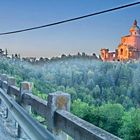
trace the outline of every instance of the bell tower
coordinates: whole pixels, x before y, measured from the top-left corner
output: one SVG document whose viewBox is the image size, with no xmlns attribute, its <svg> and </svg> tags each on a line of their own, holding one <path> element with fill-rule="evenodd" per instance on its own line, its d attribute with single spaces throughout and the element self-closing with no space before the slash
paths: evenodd
<svg viewBox="0 0 140 140">
<path fill-rule="evenodd" d="M 130 34 L 134 36 L 140 36 L 140 29 L 138 25 L 137 24 L 137 20 L 135 20 L 132 27 L 130 29 Z"/>
</svg>

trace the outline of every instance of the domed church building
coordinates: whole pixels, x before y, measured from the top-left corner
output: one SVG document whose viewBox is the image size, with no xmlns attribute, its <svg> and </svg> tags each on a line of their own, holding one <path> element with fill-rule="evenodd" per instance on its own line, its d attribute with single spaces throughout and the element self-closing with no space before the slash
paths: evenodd
<svg viewBox="0 0 140 140">
<path fill-rule="evenodd" d="M 125 36 L 121 38 L 121 42 L 115 52 L 109 52 L 109 50 L 107 49 L 101 49 L 101 55 L 100 55 L 102 60 L 105 61 L 121 61 L 134 60 L 138 60 L 140 57 L 140 29 L 138 25 L 137 26 L 137 21 L 135 20 L 132 27 L 130 29 L 130 35 Z"/>
</svg>

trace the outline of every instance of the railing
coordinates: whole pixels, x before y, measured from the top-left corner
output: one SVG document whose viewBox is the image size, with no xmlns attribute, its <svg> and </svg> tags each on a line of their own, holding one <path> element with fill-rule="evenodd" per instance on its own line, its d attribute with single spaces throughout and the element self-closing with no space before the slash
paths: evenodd
<svg viewBox="0 0 140 140">
<path fill-rule="evenodd" d="M 66 140 L 67 138 L 67 134 L 76 140 L 119 140 L 121 139 L 91 124 L 77 117 L 69 112 L 70 110 L 70 95 L 66 93 L 61 92 L 57 92 L 49 94 L 48 97 L 48 102 L 32 94 L 32 84 L 28 82 L 23 82 L 20 84 L 20 88 L 15 87 L 15 79 L 12 77 L 8 77 L 4 74 L 0 76 L 0 97 L 1 101 L 0 103 L 1 113 L 0 113 L 3 118 L 5 123 L 4 124 L 8 132 L 15 137 L 24 138 L 24 139 L 43 140 L 51 140 L 55 139 L 60 140 Z M 32 111 L 45 118 L 45 119 L 47 123 L 47 129 L 46 129 L 34 119 L 30 116 Z"/>
</svg>

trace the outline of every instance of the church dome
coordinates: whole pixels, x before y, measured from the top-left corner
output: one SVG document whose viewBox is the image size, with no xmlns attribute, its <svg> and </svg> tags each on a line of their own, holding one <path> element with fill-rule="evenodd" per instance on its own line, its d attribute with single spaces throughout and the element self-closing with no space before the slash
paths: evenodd
<svg viewBox="0 0 140 140">
<path fill-rule="evenodd" d="M 140 35 L 140 29 L 138 25 L 137 26 L 137 21 L 135 20 L 132 27 L 130 28 L 130 32 L 131 34 Z"/>
</svg>

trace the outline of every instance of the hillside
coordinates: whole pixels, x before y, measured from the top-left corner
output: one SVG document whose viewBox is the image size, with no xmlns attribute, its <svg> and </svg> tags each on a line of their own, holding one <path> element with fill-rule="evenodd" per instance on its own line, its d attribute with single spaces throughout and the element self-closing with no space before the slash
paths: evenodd
<svg viewBox="0 0 140 140">
<path fill-rule="evenodd" d="M 5 73 L 12 76 L 16 77 L 17 82 L 18 86 L 20 82 L 24 80 L 33 82 L 34 86 L 33 93 L 44 99 L 47 99 L 47 94 L 55 91 L 60 90 L 71 94 L 72 102 L 71 111 L 78 116 L 108 131 L 114 134 L 127 140 L 129 139 L 132 140 L 140 139 L 140 108 L 139 110 L 140 102 L 140 93 L 139 95 L 140 87 L 140 71 L 139 73 L 140 66 L 140 62 L 134 63 L 127 63 L 113 62 L 115 63 L 97 61 L 89 59 L 84 60 L 84 59 L 77 58 L 75 59 L 63 59 L 58 61 L 54 61 L 45 65 L 41 66 L 34 66 L 26 62 L 21 62 L 20 60 L 2 59 L 0 61 L 0 73 Z"/>
</svg>

